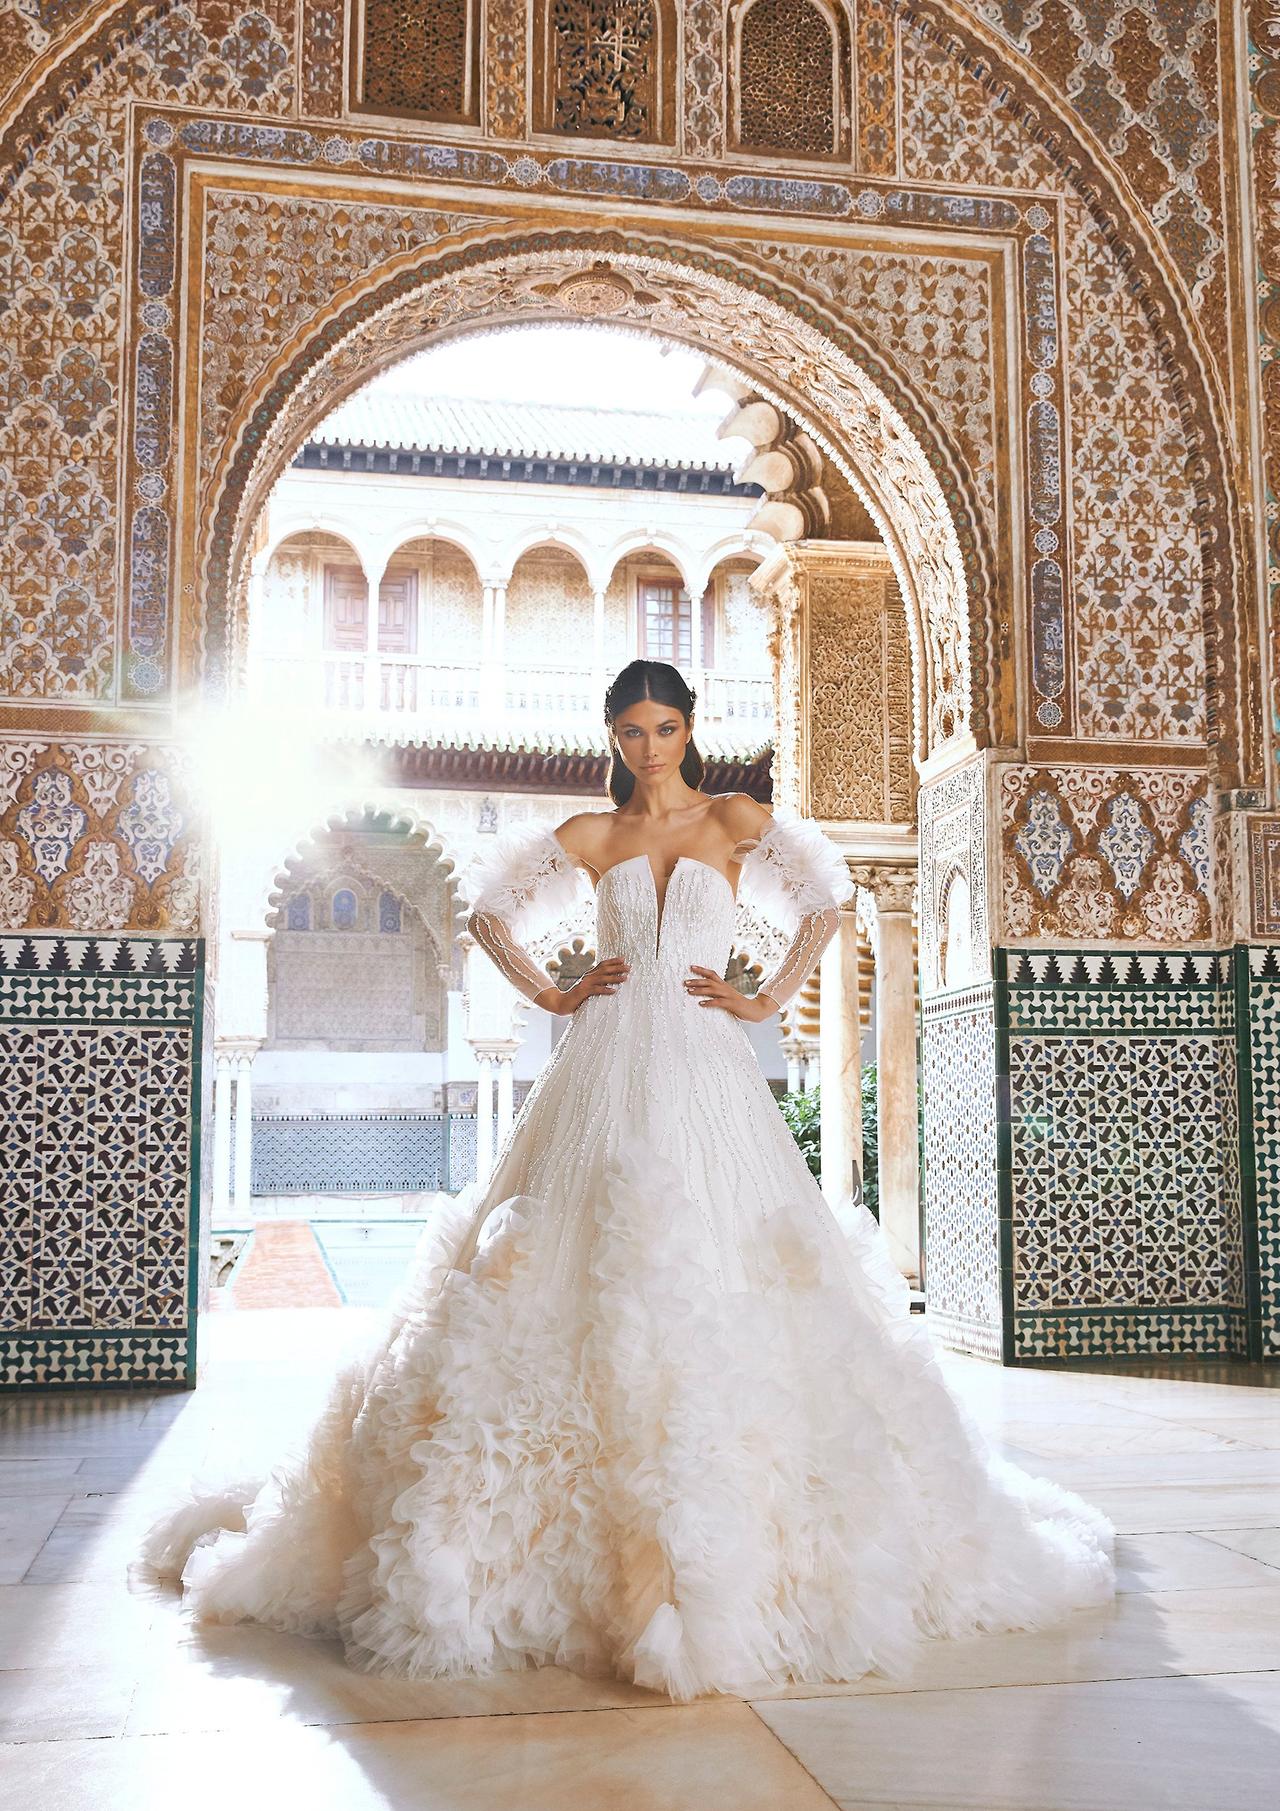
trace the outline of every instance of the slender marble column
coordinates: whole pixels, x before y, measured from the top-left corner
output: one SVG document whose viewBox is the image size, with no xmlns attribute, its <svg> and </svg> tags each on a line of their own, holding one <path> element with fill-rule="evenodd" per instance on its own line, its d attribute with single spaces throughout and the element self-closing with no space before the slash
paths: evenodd
<svg viewBox="0 0 1280 1811">
<path fill-rule="evenodd" d="M 253 1052 L 241 1049 L 237 1059 L 236 1109 L 234 1155 L 234 1206 L 238 1217 L 248 1217 L 251 1213 L 252 1117 L 252 1072 Z"/>
<path fill-rule="evenodd" d="M 823 1078 L 821 1112 L 821 1186 L 826 1197 L 833 1205 L 861 1186 L 862 1164 L 861 1074 L 861 1036 L 859 1020 L 859 962 L 857 925 L 852 903 L 841 911 L 839 929 L 823 955 L 820 972 L 820 1059 Z"/>
<path fill-rule="evenodd" d="M 877 900 L 876 1029 L 880 1221 L 897 1264 L 907 1278 L 920 1279 L 918 1111 L 915 992 L 911 904 L 914 870 L 876 869 L 867 884 Z"/>
<path fill-rule="evenodd" d="M 228 1216 L 230 1206 L 231 1142 L 233 1067 L 231 1054 L 224 1050 L 218 1050 L 215 1055 L 214 1115 L 212 1165 L 212 1217 L 215 1224 Z"/>
<path fill-rule="evenodd" d="M 497 1140 L 500 1147 L 504 1143 L 513 1123 L 514 1113 L 514 1097 L 513 1078 L 514 1052 L 500 1052 L 495 1055 L 497 1070 Z"/>
<path fill-rule="evenodd" d="M 493 1088 L 492 1057 L 486 1052 L 476 1052 L 479 1071 L 477 1091 L 477 1180 L 482 1183 L 487 1182 L 492 1169 L 494 1153 L 493 1120 L 494 1101 Z"/>
</svg>

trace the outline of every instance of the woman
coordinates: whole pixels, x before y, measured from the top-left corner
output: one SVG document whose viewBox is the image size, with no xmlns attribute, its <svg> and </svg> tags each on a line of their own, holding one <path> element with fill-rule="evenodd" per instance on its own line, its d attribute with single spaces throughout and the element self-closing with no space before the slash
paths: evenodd
<svg viewBox="0 0 1280 1811">
<path fill-rule="evenodd" d="M 341 1638 L 354 1665 L 433 1677 L 543 1663 L 611 1670 L 679 1698 L 776 1682 L 840 1680 L 903 1668 L 920 1636 L 1039 1626 L 1111 1594 L 1108 1527 L 1083 1503 L 992 1458 L 947 1389 L 868 1213 L 832 1217 L 774 1104 L 740 1021 L 765 1020 L 795 997 L 832 934 L 851 885 L 838 850 L 811 825 L 781 822 L 749 797 L 704 795 L 693 735 L 693 695 L 673 667 L 636 660 L 607 691 L 613 809 L 507 837 L 477 869 L 469 929 L 517 991 L 570 1022 L 499 1155 L 491 1181 L 430 1228 L 407 1291 L 371 1358 L 343 1375 L 300 1463 L 169 1517 L 152 1534 L 148 1556 L 160 1573 L 183 1576 L 198 1614 Z M 596 887 L 599 963 L 562 993 L 521 944 L 572 905 L 584 876 Z M 738 888 L 791 934 L 785 956 L 751 999 L 724 982 Z"/>
</svg>

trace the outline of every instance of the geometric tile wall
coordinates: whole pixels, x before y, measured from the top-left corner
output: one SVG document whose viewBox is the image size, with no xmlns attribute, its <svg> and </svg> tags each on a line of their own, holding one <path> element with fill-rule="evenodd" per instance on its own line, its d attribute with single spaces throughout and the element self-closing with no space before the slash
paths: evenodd
<svg viewBox="0 0 1280 1811">
<path fill-rule="evenodd" d="M 1280 1357 L 1280 949 L 1240 948 L 1226 952 L 996 950 L 992 985 L 935 995 L 922 1003 L 922 1051 L 925 1100 L 925 1260 L 930 1326 L 947 1344 L 1012 1363 L 1153 1357 Z"/>
<path fill-rule="evenodd" d="M 1248 1134 L 1242 1142 L 1246 1193 L 1246 1224 L 1251 1220 L 1258 1260 L 1256 1273 L 1257 1355 L 1272 1359 L 1280 1357 L 1280 948 L 1253 947 L 1237 951 L 1237 996 L 1242 1027 L 1247 1027 L 1248 1037 L 1242 1040 L 1242 1101 Z"/>
<path fill-rule="evenodd" d="M 1005 1346 L 1011 1361 L 1154 1355 L 1246 1355 L 1247 1339 L 1233 969 L 1229 954 L 1001 952 L 1002 1071 L 1007 1075 L 1008 1160 L 1002 1178 L 1002 1217 L 1008 1221 Z"/>
<path fill-rule="evenodd" d="M 200 1014 L 204 950 L 199 940 L 177 937 L 82 937 L 32 933 L 0 938 L 0 1117 L 4 1157 L 0 1193 L 0 1387 L 190 1383 L 194 1376 Z"/>
<path fill-rule="evenodd" d="M 1001 1358 L 1003 1342 L 999 1224 L 995 989 L 990 982 L 931 997 L 923 1003 L 921 1035 L 924 1121 L 925 1279 L 930 1330 L 945 1343 L 983 1357 Z"/>
<path fill-rule="evenodd" d="M 402 1194 L 461 1188 L 476 1180 L 475 1113 L 253 1114 L 251 1191 L 254 1196 L 360 1193 Z M 231 1114 L 231 1140 L 234 1149 L 236 1115 Z"/>
</svg>

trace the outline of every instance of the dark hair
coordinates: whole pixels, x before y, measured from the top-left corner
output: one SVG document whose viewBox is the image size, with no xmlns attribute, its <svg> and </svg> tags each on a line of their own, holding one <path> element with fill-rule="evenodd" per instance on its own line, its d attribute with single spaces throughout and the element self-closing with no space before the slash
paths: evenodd
<svg viewBox="0 0 1280 1811">
<path fill-rule="evenodd" d="M 648 700 L 678 709 L 688 725 L 693 715 L 697 695 L 674 666 L 661 662 L 637 659 L 622 669 L 606 689 L 604 705 L 605 721 L 611 732 L 618 716 L 638 702 Z M 607 782 L 608 795 L 615 805 L 622 805 L 631 797 L 635 786 L 635 777 L 626 766 L 614 740 Z M 705 774 L 704 762 L 691 738 L 681 763 L 680 772 L 687 785 L 695 789 L 700 787 Z"/>
</svg>

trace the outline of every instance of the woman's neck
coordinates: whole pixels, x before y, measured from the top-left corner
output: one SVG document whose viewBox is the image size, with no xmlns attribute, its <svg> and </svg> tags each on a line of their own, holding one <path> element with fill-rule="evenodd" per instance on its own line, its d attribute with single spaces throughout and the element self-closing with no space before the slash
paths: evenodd
<svg viewBox="0 0 1280 1811">
<path fill-rule="evenodd" d="M 627 815 L 655 820 L 665 819 L 687 806 L 702 795 L 688 785 L 678 772 L 656 781 L 646 782 L 637 775 L 634 791 L 625 808 Z"/>
</svg>

